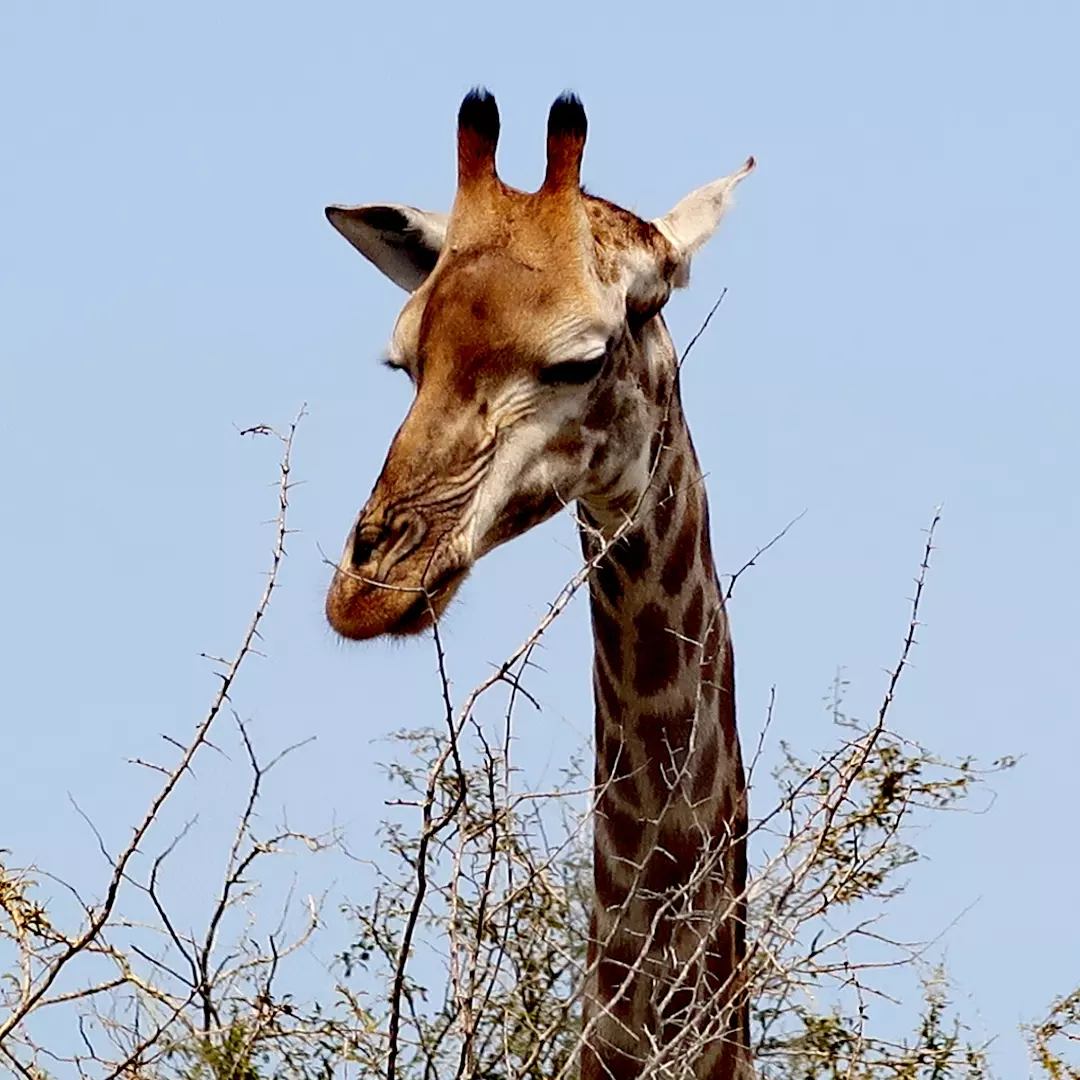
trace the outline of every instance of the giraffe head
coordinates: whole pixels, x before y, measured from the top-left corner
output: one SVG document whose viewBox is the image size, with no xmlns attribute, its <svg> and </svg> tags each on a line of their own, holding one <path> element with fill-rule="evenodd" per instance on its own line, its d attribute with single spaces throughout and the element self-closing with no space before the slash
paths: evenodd
<svg viewBox="0 0 1080 1080">
<path fill-rule="evenodd" d="M 674 374 L 672 362 L 659 363 L 643 345 L 673 287 L 687 283 L 691 254 L 715 231 L 736 185 L 753 167 L 752 158 L 738 172 L 692 192 L 664 217 L 651 222 L 583 192 L 579 178 L 587 118 L 575 96 L 560 96 L 549 113 L 545 181 L 536 193 L 519 192 L 499 180 L 494 163 L 500 121 L 494 99 L 485 92 L 473 92 L 464 99 L 458 117 L 458 190 L 449 216 L 398 205 L 333 206 L 326 211 L 330 222 L 381 271 L 410 293 L 392 332 L 388 361 L 411 378 L 416 396 L 391 445 L 380 475 L 347 540 L 327 597 L 327 618 L 338 633 L 356 639 L 418 632 L 440 614 L 474 563 L 484 554 L 581 498 L 590 506 L 616 506 L 647 477 L 651 436 Z"/>
</svg>

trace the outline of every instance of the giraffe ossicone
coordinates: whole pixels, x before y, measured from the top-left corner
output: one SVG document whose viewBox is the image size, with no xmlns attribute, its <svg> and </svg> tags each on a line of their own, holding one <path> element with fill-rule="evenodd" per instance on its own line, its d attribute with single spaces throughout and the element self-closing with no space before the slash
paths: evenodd
<svg viewBox="0 0 1080 1080">
<path fill-rule="evenodd" d="M 328 219 L 361 253 L 409 294 L 393 328 L 388 359 L 414 382 L 415 398 L 391 445 L 375 487 L 350 532 L 327 595 L 327 617 L 337 632 L 353 640 L 420 632 L 438 618 L 477 559 L 577 501 L 583 548 L 596 565 L 589 582 L 595 645 L 594 684 L 596 723 L 594 903 L 585 994 L 581 1073 L 585 1079 L 658 1077 L 729 1080 L 751 1076 L 745 979 L 746 793 L 735 721 L 733 659 L 723 598 L 712 557 L 704 486 L 679 398 L 678 360 L 661 313 L 672 290 L 688 282 L 690 259 L 715 230 L 752 163 L 691 193 L 666 215 L 651 222 L 582 190 L 580 175 L 587 128 L 584 108 L 572 94 L 557 99 L 548 118 L 546 174 L 536 193 L 504 185 L 495 168 L 500 116 L 492 95 L 475 90 L 458 111 L 458 188 L 448 216 L 397 204 L 329 207 Z"/>
</svg>

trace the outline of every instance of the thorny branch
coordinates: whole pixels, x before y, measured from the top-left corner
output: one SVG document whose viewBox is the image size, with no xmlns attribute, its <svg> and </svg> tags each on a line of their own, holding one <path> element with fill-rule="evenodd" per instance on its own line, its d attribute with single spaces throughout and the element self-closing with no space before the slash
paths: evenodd
<svg viewBox="0 0 1080 1080">
<path fill-rule="evenodd" d="M 247 754 L 251 778 L 247 802 L 238 823 L 221 892 L 201 941 L 180 932 L 170 917 L 158 884 L 163 863 L 186 833 L 187 827 L 153 859 L 147 884 L 141 886 L 132 874 L 133 858 L 142 851 L 165 806 L 203 747 L 214 746 L 209 737 L 231 694 L 242 666 L 255 649 L 285 559 L 294 438 L 304 412 L 303 408 L 283 434 L 263 424 L 241 433 L 273 435 L 281 442 L 273 545 L 264 587 L 232 660 L 218 660 L 220 683 L 206 713 L 186 741 L 162 736 L 181 752 L 171 766 L 139 761 L 165 776 L 122 851 L 110 857 L 103 838 L 85 816 L 111 869 L 99 904 L 79 903 L 86 916 L 84 926 L 72 932 L 55 927 L 44 907 L 32 899 L 36 871 L 11 869 L 0 863 L 0 940 L 14 944 L 20 975 L 0 996 L 0 1049 L 13 1068 L 27 1076 L 43 1076 L 38 1065 L 27 1064 L 17 1055 L 20 1046 L 37 1058 L 57 1055 L 39 1048 L 26 1025 L 28 1019 L 46 1009 L 77 1005 L 128 1048 L 101 1075 L 122 1075 L 150 1055 L 158 1058 L 168 1047 L 161 1039 L 177 1022 L 187 1026 L 186 1009 L 196 1000 L 201 1003 L 203 1033 L 213 1030 L 222 1023 L 216 1000 L 227 986 L 270 966 L 267 957 L 248 948 L 215 960 L 218 932 L 253 861 L 295 840 L 319 850 L 329 841 L 286 830 L 262 842 L 251 837 L 252 820 L 263 777 L 282 755 L 265 767 L 259 764 L 245 726 L 237 715 L 237 725 Z M 157 932 L 173 947 L 182 970 L 123 937 L 122 930 L 136 926 L 117 908 L 127 883 L 147 896 L 158 919 Z M 112 998 L 123 989 L 136 1005 L 136 1016 L 147 1016 L 155 1006 L 165 1011 L 145 1032 L 99 1010 L 96 1001 Z M 66 973 L 78 980 L 73 963 L 84 954 L 109 961 L 119 973 L 57 993 L 49 993 Z M 80 1032 L 87 1053 L 69 1059 L 82 1074 L 90 1059 L 106 1064 L 94 1049 L 80 1015 Z M 295 950 L 312 933 L 316 921 L 313 909 L 308 929 L 275 953 L 274 962 Z"/>
</svg>

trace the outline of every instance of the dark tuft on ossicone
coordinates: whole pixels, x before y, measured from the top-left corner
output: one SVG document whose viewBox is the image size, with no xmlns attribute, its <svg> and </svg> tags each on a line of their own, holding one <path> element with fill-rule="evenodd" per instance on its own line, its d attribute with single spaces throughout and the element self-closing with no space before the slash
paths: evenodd
<svg viewBox="0 0 1080 1080">
<path fill-rule="evenodd" d="M 471 90 L 464 98 L 459 109 L 458 120 L 459 130 L 470 131 L 486 141 L 493 143 L 497 141 L 500 127 L 499 113 L 494 96 L 484 88 L 478 87 Z"/>
<path fill-rule="evenodd" d="M 572 92 L 566 91 L 555 100 L 551 107 L 548 122 L 548 138 L 557 138 L 569 136 L 578 140 L 584 140 L 587 130 L 587 120 L 585 110 L 579 98 Z"/>
</svg>

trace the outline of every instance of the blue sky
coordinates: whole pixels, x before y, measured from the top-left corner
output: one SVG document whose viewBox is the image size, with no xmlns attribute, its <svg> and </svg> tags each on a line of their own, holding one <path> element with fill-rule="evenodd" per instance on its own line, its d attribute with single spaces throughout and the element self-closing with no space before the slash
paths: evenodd
<svg viewBox="0 0 1080 1080">
<path fill-rule="evenodd" d="M 453 117 L 463 91 L 480 82 L 496 92 L 504 121 L 499 166 L 507 181 L 530 188 L 540 180 L 546 106 L 566 86 L 581 94 L 591 118 L 584 173 L 589 188 L 651 217 L 754 152 L 760 166 L 668 314 L 676 342 L 685 342 L 724 286 L 730 294 L 686 370 L 684 396 L 709 483 L 717 560 L 730 571 L 805 507 L 806 517 L 739 586 L 733 610 L 744 738 L 756 734 L 771 684 L 778 692 L 777 734 L 809 746 L 825 737 L 821 701 L 839 665 L 852 681 L 851 710 L 870 712 L 896 655 L 924 527 L 936 503 L 946 504 L 917 657 L 896 713 L 905 732 L 946 754 L 1025 754 L 1021 767 L 996 781 L 992 813 L 936 821 L 901 912 L 910 936 L 933 935 L 970 905 L 943 948 L 1005 1076 L 1024 1071 L 1016 1027 L 1080 973 L 1075 822 L 1080 514 L 1076 313 L 1080 140 L 1077 8 L 1064 3 L 753 4 L 466 6 L 69 3 L 7 3 L 0 21 L 5 164 L 0 173 L 0 417 L 7 453 L 2 539 L 7 717 L 0 786 L 20 812 L 5 822 L 0 844 L 93 888 L 102 871 L 68 791 L 115 842 L 144 803 L 151 782 L 125 760 L 159 754 L 161 732 L 187 732 L 215 685 L 200 653 L 231 649 L 260 590 L 277 447 L 240 440 L 238 426 L 286 422 L 308 402 L 297 448 L 292 553 L 266 635 L 269 660 L 253 665 L 240 704 L 269 748 L 315 734 L 271 794 L 293 819 L 342 821 L 362 851 L 387 792 L 374 769 L 386 731 L 438 716 L 431 643 L 342 647 L 322 624 L 323 550 L 336 554 L 408 403 L 408 381 L 376 364 L 401 299 L 321 218 L 326 202 L 399 201 L 445 209 L 453 192 Z M 488 558 L 466 587 L 446 626 L 456 687 L 468 687 L 519 641 L 577 562 L 573 528 L 562 518 Z M 546 708 L 522 727 L 520 755 L 537 774 L 555 771 L 590 731 L 586 612 L 580 603 L 554 631 L 532 688 Z M 210 832 L 229 818 L 210 764 L 186 797 Z"/>
</svg>

